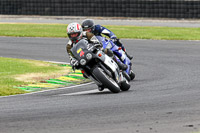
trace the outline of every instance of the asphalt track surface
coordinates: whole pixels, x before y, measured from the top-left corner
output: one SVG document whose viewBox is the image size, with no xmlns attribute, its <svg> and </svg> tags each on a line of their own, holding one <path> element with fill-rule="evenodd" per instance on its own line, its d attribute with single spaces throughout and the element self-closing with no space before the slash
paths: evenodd
<svg viewBox="0 0 200 133">
<path fill-rule="evenodd" d="M 117 94 L 113 94 L 106 90 L 98 93 L 96 85 L 92 84 L 81 86 L 26 95 L 20 95 L 8 97 L 0 97 L 0 133 L 7 133 L 81 133 L 146 133 L 189 133 L 198 132 L 200 128 L 200 91 L 199 87 L 200 81 L 200 41 L 185 41 L 131 40 L 122 40 L 128 51 L 134 55 L 133 64 L 136 75 L 136 79 L 131 82 L 131 89 L 127 92 L 121 92 Z M 53 61 L 69 62 L 65 49 L 67 39 L 63 38 L 28 38 L 0 37 L 0 56 Z"/>
</svg>

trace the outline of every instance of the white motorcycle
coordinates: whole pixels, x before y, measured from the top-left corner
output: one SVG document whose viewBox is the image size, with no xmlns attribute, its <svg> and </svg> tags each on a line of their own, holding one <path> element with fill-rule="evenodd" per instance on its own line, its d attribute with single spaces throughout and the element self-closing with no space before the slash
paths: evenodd
<svg viewBox="0 0 200 133">
<path fill-rule="evenodd" d="M 107 55 L 101 50 L 98 48 L 99 44 L 92 44 L 88 43 L 88 41 L 84 39 L 81 39 L 71 50 L 71 52 L 74 57 L 74 58 L 71 64 L 74 70 L 75 69 L 80 69 L 84 75 L 85 76 L 89 78 L 93 81 L 98 85 L 98 87 L 104 88 L 108 88 L 111 92 L 116 93 L 120 92 L 121 89 L 121 91 L 125 91 L 129 90 L 130 86 L 129 82 L 123 74 L 119 67 L 112 58 Z"/>
</svg>

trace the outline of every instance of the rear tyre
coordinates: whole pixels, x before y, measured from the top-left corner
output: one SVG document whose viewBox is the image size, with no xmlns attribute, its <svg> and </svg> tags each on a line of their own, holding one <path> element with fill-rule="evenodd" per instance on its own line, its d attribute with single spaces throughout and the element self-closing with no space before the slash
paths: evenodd
<svg viewBox="0 0 200 133">
<path fill-rule="evenodd" d="M 115 82 L 117 81 L 115 81 L 104 72 L 104 70 L 98 67 L 96 67 L 95 69 L 94 67 L 93 74 L 97 80 L 101 82 L 102 84 L 103 82 L 104 87 L 108 88 L 111 92 L 116 93 L 120 92 L 120 88 L 118 84 Z"/>
<path fill-rule="evenodd" d="M 130 89 L 130 85 L 128 81 L 126 80 L 127 81 L 123 81 L 121 84 L 120 89 L 123 91 L 128 91 Z"/>
</svg>

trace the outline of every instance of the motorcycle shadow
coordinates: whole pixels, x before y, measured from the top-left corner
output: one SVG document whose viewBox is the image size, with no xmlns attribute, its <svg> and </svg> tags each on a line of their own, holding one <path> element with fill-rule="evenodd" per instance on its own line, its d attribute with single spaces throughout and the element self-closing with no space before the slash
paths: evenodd
<svg viewBox="0 0 200 133">
<path fill-rule="evenodd" d="M 102 91 L 98 91 L 98 90 L 95 92 L 88 93 L 86 94 L 81 94 L 84 95 L 116 95 L 122 93 L 128 93 L 134 91 L 132 90 L 125 91 L 121 91 L 118 93 L 113 93 L 111 92 L 107 89 L 106 89 Z"/>
</svg>

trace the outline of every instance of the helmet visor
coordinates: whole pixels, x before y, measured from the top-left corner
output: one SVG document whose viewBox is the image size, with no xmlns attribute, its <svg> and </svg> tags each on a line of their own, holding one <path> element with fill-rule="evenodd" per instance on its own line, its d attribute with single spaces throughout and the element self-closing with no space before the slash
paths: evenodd
<svg viewBox="0 0 200 133">
<path fill-rule="evenodd" d="M 88 28 L 83 28 L 83 31 L 86 31 L 91 32 L 92 30 L 92 28 L 90 27 Z"/>
<path fill-rule="evenodd" d="M 71 35 L 69 36 L 73 38 L 78 37 L 79 33 L 72 33 L 68 35 Z"/>
</svg>

